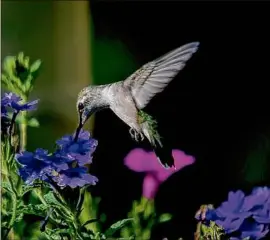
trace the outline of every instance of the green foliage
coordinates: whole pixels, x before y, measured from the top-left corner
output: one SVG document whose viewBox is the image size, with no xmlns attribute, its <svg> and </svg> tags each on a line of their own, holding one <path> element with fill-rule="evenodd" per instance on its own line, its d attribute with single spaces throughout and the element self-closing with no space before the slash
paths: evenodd
<svg viewBox="0 0 270 240">
<path fill-rule="evenodd" d="M 215 224 L 215 222 L 211 221 L 209 226 L 202 224 L 201 227 L 201 233 L 200 235 L 201 239 L 206 239 L 221 240 L 221 237 L 224 236 L 224 233 L 222 228 Z"/>
<path fill-rule="evenodd" d="M 128 223 L 133 221 L 133 219 L 131 218 L 127 218 L 129 219 L 124 219 L 117 222 L 111 225 L 105 232 L 105 236 L 108 237 L 112 237 L 116 231 L 120 230 L 123 227 Z"/>
<path fill-rule="evenodd" d="M 4 59 L 2 71 L 1 80 L 2 84 L 10 91 L 15 93 L 22 97 L 25 102 L 33 88 L 34 84 L 37 77 L 41 65 L 41 61 L 37 60 L 30 65 L 30 59 L 28 56 L 24 56 L 24 52 L 20 52 L 17 56 L 9 56 Z"/>
<path fill-rule="evenodd" d="M 132 209 L 127 216 L 133 219 L 133 221 L 121 230 L 121 236 L 124 238 L 129 238 L 134 237 L 134 239 L 151 239 L 151 232 L 153 227 L 157 225 L 168 221 L 172 218 L 171 214 L 167 213 L 162 214 L 158 216 L 157 215 L 155 209 L 154 202 L 153 200 L 149 200 L 143 197 L 138 201 L 134 201 L 133 204 Z"/>
</svg>

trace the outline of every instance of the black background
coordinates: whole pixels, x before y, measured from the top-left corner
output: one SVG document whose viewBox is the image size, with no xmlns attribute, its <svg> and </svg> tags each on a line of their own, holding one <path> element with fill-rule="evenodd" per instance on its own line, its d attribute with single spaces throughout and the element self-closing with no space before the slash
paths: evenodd
<svg viewBox="0 0 270 240">
<path fill-rule="evenodd" d="M 228 191 L 240 188 L 247 189 L 251 187 L 244 182 L 242 173 L 247 150 L 257 133 L 267 131 L 269 119 L 269 80 L 270 48 L 269 25 L 270 19 L 269 10 L 270 4 L 266 2 L 257 3 L 253 2 L 145 2 L 107 2 L 91 1 L 91 12 L 95 28 L 96 37 L 103 36 L 120 39 L 126 44 L 138 63 L 142 65 L 183 44 L 193 41 L 201 42 L 199 50 L 186 66 L 162 93 L 155 97 L 145 110 L 158 119 L 160 132 L 166 142 L 166 146 L 180 149 L 196 157 L 196 164 L 185 169 L 172 176 L 167 182 L 162 185 L 156 199 L 157 212 L 170 212 L 174 214 L 173 221 L 156 229 L 153 238 L 158 240 L 161 235 L 173 240 L 181 236 L 190 240 L 195 229 L 194 214 L 201 204 L 210 203 L 217 204 L 226 199 Z M 128 131 L 128 127 L 109 110 L 96 113 L 96 125 L 94 137 L 99 140 L 99 146 L 95 154 L 94 172 L 100 180 L 93 193 L 102 196 L 101 210 L 107 213 L 108 224 L 125 217 L 131 206 L 132 200 L 140 198 L 143 176 L 127 169 L 123 164 L 123 159 L 130 150 L 136 147 L 149 148 L 147 144 L 139 145 L 131 140 Z"/>
</svg>

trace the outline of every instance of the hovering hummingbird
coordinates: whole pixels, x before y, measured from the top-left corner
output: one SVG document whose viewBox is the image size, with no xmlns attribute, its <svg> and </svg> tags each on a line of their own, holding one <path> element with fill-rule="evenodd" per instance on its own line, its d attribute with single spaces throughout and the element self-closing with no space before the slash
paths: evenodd
<svg viewBox="0 0 270 240">
<path fill-rule="evenodd" d="M 153 61 L 147 63 L 131 75 L 125 80 L 110 84 L 94 86 L 89 86 L 82 89 L 78 96 L 77 103 L 77 109 L 79 116 L 79 125 L 78 125 L 75 137 L 75 141 L 77 140 L 80 130 L 91 115 L 96 112 L 109 107 L 116 115 L 130 127 L 129 133 L 135 141 L 143 141 L 145 137 L 146 137 L 152 146 L 160 163 L 166 168 L 174 167 L 174 161 L 172 157 L 168 158 L 160 158 L 160 154 L 157 154 L 157 150 L 163 148 L 160 138 L 161 138 L 156 129 L 157 123 L 152 117 L 143 111 L 143 110 L 153 97 L 158 93 L 162 92 L 171 80 L 177 75 L 179 71 L 183 69 L 186 63 L 197 50 L 200 42 L 191 42 L 180 47 L 168 53 Z"/>
</svg>

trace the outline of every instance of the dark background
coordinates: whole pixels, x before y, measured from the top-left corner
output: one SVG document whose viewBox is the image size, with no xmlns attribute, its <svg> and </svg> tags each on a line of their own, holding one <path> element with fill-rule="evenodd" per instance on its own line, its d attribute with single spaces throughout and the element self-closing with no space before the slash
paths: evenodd
<svg viewBox="0 0 270 240">
<path fill-rule="evenodd" d="M 171 212 L 175 216 L 171 222 L 155 230 L 156 237 L 166 235 L 170 240 L 180 236 L 190 240 L 195 229 L 194 214 L 201 204 L 210 203 L 218 204 L 226 199 L 228 191 L 240 188 L 248 191 L 254 185 L 270 183 L 266 176 L 261 182 L 247 183 L 244 179 L 244 169 L 247 153 L 259 133 L 268 135 L 269 123 L 269 57 L 270 49 L 269 24 L 270 20 L 269 3 L 241 2 L 157 2 L 108 2 L 91 1 L 91 12 L 95 30 L 95 36 L 122 39 L 138 63 L 138 67 L 183 44 L 198 40 L 201 44 L 199 49 L 186 66 L 162 93 L 155 97 L 145 110 L 158 119 L 160 132 L 164 139 L 166 147 L 177 148 L 196 157 L 196 164 L 177 173 L 162 185 L 156 199 L 157 212 Z M 102 197 L 101 210 L 107 213 L 107 223 L 126 217 L 126 212 L 130 210 L 132 199 L 140 199 L 143 176 L 128 170 L 123 164 L 123 159 L 130 150 L 136 147 L 150 148 L 147 143 L 139 145 L 130 139 L 127 126 L 110 111 L 108 110 L 96 114 L 94 137 L 100 141 L 95 156 L 94 171 L 101 181 L 93 192 Z"/>
</svg>

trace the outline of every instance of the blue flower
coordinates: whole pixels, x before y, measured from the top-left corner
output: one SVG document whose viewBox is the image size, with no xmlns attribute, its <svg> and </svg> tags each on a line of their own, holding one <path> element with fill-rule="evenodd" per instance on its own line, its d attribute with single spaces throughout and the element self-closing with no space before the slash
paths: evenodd
<svg viewBox="0 0 270 240">
<path fill-rule="evenodd" d="M 246 197 L 242 191 L 231 192 L 229 193 L 228 200 L 222 203 L 221 206 L 215 209 L 207 209 L 207 211 L 204 215 L 205 219 L 209 221 L 214 221 L 218 225 L 222 227 L 227 234 L 232 234 L 239 237 L 231 237 L 230 240 L 237 239 L 243 239 L 249 237 L 254 240 L 263 238 L 269 232 L 270 218 L 270 189 L 266 187 L 260 187 L 258 188 L 254 188 L 251 194 Z M 202 216 L 197 216 L 196 219 L 202 220 Z"/>
<path fill-rule="evenodd" d="M 60 139 L 56 141 L 57 144 L 60 148 L 62 152 L 64 152 L 75 160 L 77 161 L 79 166 L 85 166 L 83 165 L 92 163 L 92 155 L 96 148 L 98 144 L 97 140 L 90 138 L 90 133 L 86 131 L 82 130 L 79 135 L 78 139 L 75 143 L 74 140 L 74 135 L 66 135 Z"/>
<path fill-rule="evenodd" d="M 70 168 L 66 170 L 61 171 L 58 173 L 54 173 L 54 175 L 53 179 L 57 184 L 59 186 L 63 188 L 67 186 L 68 186 L 72 187 L 70 188 L 81 187 L 87 184 L 92 185 L 97 185 L 95 184 L 99 181 L 98 180 L 95 176 L 93 176 L 87 173 L 87 168 L 83 167 L 77 167 L 75 168 Z"/>
<path fill-rule="evenodd" d="M 43 180 L 47 180 L 49 175 L 50 176 L 53 169 L 52 170 L 51 162 L 48 158 L 48 151 L 43 149 L 37 149 L 34 153 L 28 152 L 26 151 L 19 154 L 16 154 L 15 158 L 22 166 L 19 170 L 19 174 L 25 182 L 27 184 L 32 185 L 34 181 L 38 179 Z"/>
<path fill-rule="evenodd" d="M 228 199 L 227 201 L 222 203 L 221 206 L 216 209 L 216 211 L 217 219 L 213 219 L 219 226 L 223 227 L 224 231 L 227 233 L 231 233 L 238 230 L 244 221 L 244 220 L 250 216 L 251 216 L 251 213 L 247 211 L 243 211 L 243 205 L 245 200 L 245 196 L 243 192 L 241 191 L 238 191 L 234 192 L 229 192 Z"/>
<path fill-rule="evenodd" d="M 85 131 L 79 136 L 78 142 L 74 143 L 72 136 L 68 135 L 57 141 L 60 148 L 56 150 L 53 154 L 48 154 L 48 151 L 43 149 L 38 149 L 33 153 L 25 151 L 25 152 L 16 155 L 16 159 L 22 166 L 19 171 L 20 175 L 27 184 L 32 184 L 37 179 L 49 182 L 53 184 L 52 181 L 56 182 L 58 186 L 62 188 L 69 186 L 73 188 L 86 185 L 87 184 L 94 185 L 99 181 L 96 177 L 89 174 L 84 166 L 85 163 L 91 163 L 92 156 L 91 155 L 94 151 L 97 145 L 97 141 L 90 138 L 90 133 Z"/>
<path fill-rule="evenodd" d="M 6 107 L 10 107 L 18 113 L 18 112 L 23 111 L 31 111 L 36 109 L 39 100 L 35 100 L 24 104 L 20 103 L 22 100 L 22 98 L 13 93 L 5 93 L 3 98 L 2 99 L 1 104 Z"/>
<path fill-rule="evenodd" d="M 255 222 L 248 221 L 246 220 L 241 227 L 241 231 L 239 231 L 238 237 L 230 237 L 230 240 L 241 240 L 249 237 L 249 239 L 256 240 L 262 239 L 263 238 L 267 235 L 269 231 L 269 227 L 264 225 L 265 224 L 259 224 Z"/>
<path fill-rule="evenodd" d="M 246 198 L 244 206 L 245 206 L 245 209 L 249 210 L 252 214 L 252 215 L 256 222 L 266 224 L 270 224 L 270 188 L 264 187 L 258 187 L 253 189 L 252 193 L 248 196 Z"/>
<path fill-rule="evenodd" d="M 4 97 L 2 99 L 1 105 L 2 104 L 6 106 L 11 103 L 14 102 L 18 103 L 18 102 L 22 100 L 22 98 L 15 94 L 11 92 L 9 93 L 4 93 Z"/>
<path fill-rule="evenodd" d="M 263 224 L 259 224 L 255 222 L 252 223 L 248 221 L 245 221 L 243 225 L 241 227 L 241 239 L 243 239 L 249 237 L 252 239 L 257 240 L 262 238 L 266 236 L 269 231 L 268 227 Z"/>
</svg>

